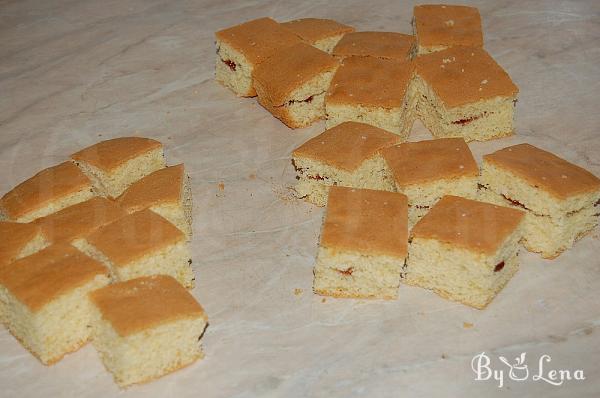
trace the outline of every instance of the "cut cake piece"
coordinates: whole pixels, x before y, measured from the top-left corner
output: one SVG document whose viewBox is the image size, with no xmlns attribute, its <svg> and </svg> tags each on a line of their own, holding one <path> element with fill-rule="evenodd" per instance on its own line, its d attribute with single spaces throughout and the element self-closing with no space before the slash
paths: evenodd
<svg viewBox="0 0 600 398">
<path fill-rule="evenodd" d="M 113 277 L 120 281 L 124 281 L 142 276 L 159 274 L 172 276 L 187 288 L 192 288 L 194 284 L 194 275 L 191 266 L 191 254 L 187 243 L 185 234 L 168 221 L 150 209 L 146 209 L 126 216 L 112 223 L 100 228 L 86 237 L 75 242 L 76 246 L 89 255 L 105 264 L 111 270 Z"/>
<path fill-rule="evenodd" d="M 330 55 L 305 43 L 299 43 L 281 52 L 276 56 L 265 61 L 255 68 L 253 74 L 254 84 L 260 104 L 289 127 L 294 128 L 305 127 L 325 117 L 325 94 L 339 65 L 338 61 Z"/>
<path fill-rule="evenodd" d="M 40 227 L 44 238 L 48 241 L 54 243 L 71 243 L 84 237 L 99 228 L 127 215 L 125 211 L 119 207 L 117 203 L 109 199 L 102 197 L 96 197 L 66 208 L 50 215 L 37 219 L 34 223 Z"/>
<path fill-rule="evenodd" d="M 400 280 L 401 269 L 404 265 L 407 252 L 407 198 L 404 194 L 382 191 L 368 190 L 334 186 L 330 189 L 327 210 L 323 225 L 320 243 L 314 269 L 314 292 L 321 295 L 351 298 L 374 298 L 391 299 L 396 298 Z"/>
<path fill-rule="evenodd" d="M 417 41 L 417 53 L 420 55 L 443 50 L 453 46 L 483 47 L 483 33 L 480 14 L 477 8 L 473 7 L 453 5 L 419 5 L 414 7 L 414 13 L 413 26 Z"/>
<path fill-rule="evenodd" d="M 0 221 L 0 267 L 11 263 L 16 260 L 33 254 L 39 251 L 49 244 L 44 237 L 40 228 L 36 225 L 32 223 L 19 223 Z"/>
<path fill-rule="evenodd" d="M 330 53 L 343 36 L 348 33 L 354 32 L 354 28 L 330 19 L 308 18 L 304 18 L 286 22 L 281 24 L 285 28 L 290 30 L 298 36 L 304 41 L 320 50 Z"/>
<path fill-rule="evenodd" d="M 71 158 L 92 181 L 97 190 L 107 196 L 114 198 L 118 197 L 129 185 L 154 171 L 165 167 L 165 162 L 162 144 L 158 141 L 151 139 L 139 137 L 121 137 L 103 141 L 88 147 L 72 155 Z"/>
<path fill-rule="evenodd" d="M 393 190 L 393 182 L 388 179 L 384 180 L 384 172 L 385 166 L 379 152 L 383 148 L 399 143 L 402 139 L 397 135 L 367 124 L 352 122 L 344 122 L 311 139 L 294 150 L 292 154 L 292 162 L 297 172 L 298 183 L 295 188 L 297 196 L 305 199 L 318 206 L 325 206 L 330 186 L 336 185 L 349 187 Z"/>
<path fill-rule="evenodd" d="M 461 137 L 468 141 L 483 141 L 512 135 L 514 131 L 514 109 L 516 104 L 518 89 L 507 74 L 485 50 L 479 48 L 453 47 L 448 49 L 416 58 L 416 76 L 411 87 L 411 96 L 418 97 L 417 112 L 420 119 L 436 138 L 451 137 Z"/>
<path fill-rule="evenodd" d="M 58 211 L 64 208 L 81 202 L 95 196 L 94 189 L 89 178 L 70 162 L 65 162 L 43 170 L 15 187 L 0 199 L 0 220 L 6 220 L 25 223 Z"/>
<path fill-rule="evenodd" d="M 600 179 L 588 171 L 553 154 L 528 144 L 518 144 L 484 156 L 481 180 L 481 197 L 494 203 L 526 210 L 523 244 L 528 250 L 539 253 L 546 258 L 553 258 L 573 246 L 574 242 L 595 228 L 598 223 L 600 200 Z"/>
<path fill-rule="evenodd" d="M 145 209 L 149 209 L 162 216 L 186 234 L 188 241 L 192 236 L 192 197 L 189 178 L 185 172 L 183 163 L 158 170 L 152 173 L 131 185 L 117 200 L 118 204 L 130 214 Z"/>
<path fill-rule="evenodd" d="M 476 199 L 479 174 L 479 168 L 468 146 L 462 138 L 447 138 L 443 139 L 409 142 L 387 148 L 381 151 L 388 177 L 394 184 L 394 189 L 408 196 L 409 214 L 409 228 L 415 225 L 418 220 L 425 215 L 434 204 L 445 195 L 452 195 Z M 385 185 L 379 189 L 388 189 Z"/>
<path fill-rule="evenodd" d="M 256 95 L 252 77 L 254 69 L 267 59 L 285 48 L 301 42 L 300 38 L 295 34 L 270 18 L 260 18 L 216 32 L 216 80 L 235 92 L 238 96 L 251 97 Z"/>
<path fill-rule="evenodd" d="M 150 381 L 189 365 L 204 356 L 199 341 L 206 327 L 208 318 L 200 304 L 173 277 L 160 275 L 137 278 L 124 282 L 116 283 L 93 292 L 90 297 L 95 309 L 92 323 L 93 345 L 97 350 L 107 370 L 112 373 L 117 384 L 123 388 L 131 385 Z"/>
<path fill-rule="evenodd" d="M 32 255 L 18 260 L 0 270 L 0 311 L 3 322 L 16 339 L 45 365 L 50 365 L 58 361 L 66 354 L 77 350 L 87 342 L 90 336 L 89 324 L 91 319 L 91 310 L 88 293 L 106 285 L 110 282 L 108 269 L 98 262 L 80 252 L 71 246 L 59 244 L 50 246 Z"/>
<path fill-rule="evenodd" d="M 445 196 L 419 221 L 411 231 L 409 253 L 402 280 L 406 283 L 432 290 L 442 297 L 480 309 L 485 308 L 506 284 L 518 269 L 518 259 L 519 241 L 522 236 L 521 224 L 525 214 L 519 210 L 509 208 L 453 196 Z"/>
<path fill-rule="evenodd" d="M 346 34 L 333 49 L 332 54 L 337 57 L 344 58 L 351 56 L 368 56 L 386 59 L 409 60 L 412 56 L 415 50 L 415 36 L 394 32 L 384 32 L 364 31 L 362 32 L 355 32 Z"/>
<path fill-rule="evenodd" d="M 413 62 L 390 59 L 382 59 L 371 57 L 348 57 L 343 60 L 332 81 L 325 99 L 327 119 L 326 124 L 327 128 L 331 128 L 345 121 L 353 121 L 365 123 L 390 131 L 406 139 L 414 121 L 414 111 L 417 97 L 409 97 L 408 88 L 414 74 Z"/>
</svg>

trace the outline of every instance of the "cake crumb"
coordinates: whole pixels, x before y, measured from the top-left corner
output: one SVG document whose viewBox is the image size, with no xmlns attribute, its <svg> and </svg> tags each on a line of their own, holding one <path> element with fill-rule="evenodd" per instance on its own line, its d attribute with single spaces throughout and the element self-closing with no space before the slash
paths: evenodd
<svg viewBox="0 0 600 398">
<path fill-rule="evenodd" d="M 463 322 L 463 326 L 465 329 L 469 329 L 473 327 L 474 326 L 473 323 L 467 322 Z"/>
<path fill-rule="evenodd" d="M 219 191 L 224 191 L 225 186 L 224 181 L 223 183 L 222 181 L 218 183 L 218 187 Z"/>
<path fill-rule="evenodd" d="M 295 288 L 294 291 L 294 295 L 298 296 L 302 294 L 303 293 L 303 289 L 299 288 Z"/>
<path fill-rule="evenodd" d="M 450 27 L 454 26 L 454 20 L 448 20 L 444 22 L 445 25 Z"/>
<path fill-rule="evenodd" d="M 250 180 L 255 180 L 257 177 L 255 173 L 250 174 L 248 177 Z"/>
<path fill-rule="evenodd" d="M 442 359 L 447 359 L 447 355 L 444 353 L 442 353 L 441 356 Z"/>
<path fill-rule="evenodd" d="M 326 298 L 322 298 L 321 301 L 321 303 L 325 303 L 326 302 Z"/>
</svg>

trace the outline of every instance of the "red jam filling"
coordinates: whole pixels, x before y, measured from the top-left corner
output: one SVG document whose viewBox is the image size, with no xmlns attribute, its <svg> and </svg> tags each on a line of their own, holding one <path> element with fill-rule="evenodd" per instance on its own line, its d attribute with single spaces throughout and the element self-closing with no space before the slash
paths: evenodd
<svg viewBox="0 0 600 398">
<path fill-rule="evenodd" d="M 505 195 L 502 195 L 506 200 L 512 203 L 512 204 L 528 210 L 528 208 L 523 204 L 518 201 L 514 200 L 510 198 Z"/>
<path fill-rule="evenodd" d="M 452 124 L 459 125 L 465 125 L 470 123 L 480 118 L 479 116 L 475 116 L 473 117 L 457 120 L 452 122 Z"/>
<path fill-rule="evenodd" d="M 504 268 L 505 262 L 503 261 L 499 263 L 495 266 L 494 271 L 494 272 L 498 272 L 502 270 Z"/>
<path fill-rule="evenodd" d="M 223 60 L 222 62 L 226 64 L 232 71 L 235 71 L 237 66 L 233 61 L 229 60 Z"/>
<path fill-rule="evenodd" d="M 325 180 L 326 178 L 321 176 L 317 174 L 318 175 L 313 176 L 309 176 L 307 177 L 308 179 L 319 180 Z"/>
<path fill-rule="evenodd" d="M 336 271 L 346 276 L 351 276 L 353 272 L 353 267 L 350 267 L 345 270 L 338 270 Z"/>
</svg>

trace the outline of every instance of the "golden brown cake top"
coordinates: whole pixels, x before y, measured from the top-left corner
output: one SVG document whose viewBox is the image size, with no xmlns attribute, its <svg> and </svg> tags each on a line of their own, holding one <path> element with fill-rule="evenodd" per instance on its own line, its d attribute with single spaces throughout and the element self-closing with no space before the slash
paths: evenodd
<svg viewBox="0 0 600 398">
<path fill-rule="evenodd" d="M 116 332 L 123 337 L 154 328 L 160 325 L 184 319 L 202 318 L 206 321 L 207 317 L 202 307 L 189 292 L 172 277 L 164 275 L 154 275 L 130 280 L 113 284 L 97 290 L 90 294 L 91 300 L 99 310 L 103 318 L 108 321 Z"/>
<path fill-rule="evenodd" d="M 22 249 L 41 233 L 40 228 L 31 223 L 19 223 L 0 221 L 0 266 L 11 262 L 21 253 Z"/>
<path fill-rule="evenodd" d="M 445 106 L 450 108 L 497 97 L 513 97 L 518 93 L 518 89 L 509 76 L 485 50 L 479 48 L 459 47 L 452 47 L 445 50 L 417 57 L 416 62 L 417 74 L 421 76 L 443 102 Z"/>
<path fill-rule="evenodd" d="M 150 210 L 146 209 L 129 215 L 100 228 L 88 236 L 86 240 L 106 256 L 114 265 L 119 267 L 128 265 L 134 261 L 138 260 L 147 255 L 153 254 L 171 245 L 186 240 L 185 235 L 176 227 L 164 218 Z"/>
<path fill-rule="evenodd" d="M 111 139 L 99 142 L 71 155 L 72 159 L 77 162 L 84 162 L 104 171 L 112 171 L 130 160 L 162 147 L 161 143 L 155 140 L 141 137 L 118 137 L 120 138 Z"/>
<path fill-rule="evenodd" d="M 326 97 L 326 103 L 346 105 L 360 105 L 374 107 L 393 108 L 402 106 L 409 83 L 413 75 L 414 67 L 412 62 L 370 57 L 348 57 L 343 60 L 342 64 L 338 69 L 332 81 Z"/>
<path fill-rule="evenodd" d="M 292 158 L 302 157 L 312 159 L 334 167 L 350 171 L 356 170 L 365 160 L 369 159 L 383 148 L 401 142 L 401 137 L 382 129 L 366 124 L 355 122 L 343 122 L 311 139 L 293 151 Z"/>
<path fill-rule="evenodd" d="M 381 191 L 333 186 L 330 190 L 328 198 L 327 210 L 323 226 L 320 245 L 329 249 L 346 250 L 375 255 L 387 255 L 405 258 L 407 251 L 407 240 L 408 230 L 407 223 L 408 211 L 407 198 L 404 194 Z"/>
<path fill-rule="evenodd" d="M 128 212 L 138 211 L 156 205 L 167 203 L 179 203 L 181 200 L 183 187 L 184 169 L 183 163 L 158 170 L 148 175 L 131 185 L 117 200 L 120 206 Z"/>
<path fill-rule="evenodd" d="M 418 40 L 420 46 L 428 47 L 443 46 L 451 46 L 458 45 L 478 47 L 483 46 L 483 37 L 480 14 L 477 8 L 465 6 L 443 5 L 420 5 L 414 7 L 415 28 Z"/>
<path fill-rule="evenodd" d="M 484 161 L 492 164 L 516 175 L 535 187 L 543 190 L 560 199 L 565 199 L 571 196 L 600 190 L 600 179 L 588 171 L 553 154 L 529 144 L 521 144 L 508 147 L 483 157 Z"/>
<path fill-rule="evenodd" d="M 411 236 L 417 238 L 432 239 L 461 248 L 476 252 L 490 255 L 494 253 L 518 227 L 526 213 L 519 210 L 476 201 L 454 196 L 444 196 L 415 226 L 411 232 Z"/>
<path fill-rule="evenodd" d="M 441 180 L 463 177 L 476 177 L 480 173 L 477 164 L 468 146 L 462 138 L 444 138 L 440 139 L 415 142 L 407 142 L 382 150 L 382 155 L 391 170 L 397 185 L 404 186 Z"/>
<path fill-rule="evenodd" d="M 122 209 L 112 200 L 101 197 L 96 197 L 69 207 L 45 217 L 39 218 L 35 222 L 42 229 L 44 237 L 51 242 L 63 242 L 67 243 L 76 238 L 82 237 L 102 226 L 110 223 L 120 218 L 124 217 L 127 213 Z"/>
<path fill-rule="evenodd" d="M 109 276 L 109 270 L 99 262 L 85 255 L 70 245 L 58 244 L 48 247 L 34 254 L 15 261 L 11 264 L 0 268 L 0 284 L 4 285 L 12 295 L 34 312 L 38 311 L 47 304 L 64 294 L 66 294 L 90 281 L 99 274 Z"/>
<path fill-rule="evenodd" d="M 338 57 L 359 56 L 369 56 L 387 59 L 407 60 L 409 57 L 415 45 L 415 36 L 394 32 L 375 32 L 367 31 L 365 32 L 355 32 L 346 34 L 337 44 L 333 50 L 333 55 Z"/>
<path fill-rule="evenodd" d="M 39 209 L 65 197 L 85 189 L 92 189 L 91 183 L 87 176 L 75 165 L 71 162 L 65 162 L 56 166 L 50 167 L 41 171 L 32 177 L 18 185 L 3 196 L 0 200 L 0 206 L 9 219 L 14 220 L 26 215 L 31 212 Z"/>
<path fill-rule="evenodd" d="M 287 49 L 276 56 L 269 59 L 260 64 L 253 72 L 253 79 L 263 87 L 265 92 L 269 97 L 268 101 L 275 106 L 282 105 L 290 101 L 290 95 L 293 91 L 317 76 L 321 73 L 335 71 L 339 65 L 338 61 L 330 55 L 308 44 L 301 42 Z"/>
<path fill-rule="evenodd" d="M 301 41 L 299 37 L 272 19 L 266 17 L 253 20 L 219 31 L 215 33 L 216 38 L 223 43 L 225 43 L 244 55 L 247 60 L 255 66 L 267 59 L 277 51 L 291 46 Z"/>
<path fill-rule="evenodd" d="M 286 22 L 281 24 L 284 27 L 290 30 L 302 39 L 309 43 L 313 44 L 318 41 L 327 38 L 355 31 L 354 27 L 342 24 L 334 20 L 329 19 L 309 18 L 304 18 Z"/>
</svg>

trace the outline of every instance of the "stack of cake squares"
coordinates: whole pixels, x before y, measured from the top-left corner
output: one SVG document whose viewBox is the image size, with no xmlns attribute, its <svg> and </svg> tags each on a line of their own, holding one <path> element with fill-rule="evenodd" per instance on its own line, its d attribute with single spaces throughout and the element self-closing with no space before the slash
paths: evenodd
<svg viewBox="0 0 600 398">
<path fill-rule="evenodd" d="M 324 118 L 328 129 L 346 121 L 363 122 L 392 132 L 407 140 L 415 119 L 420 119 L 435 138 L 459 137 L 467 141 L 482 141 L 508 136 L 514 133 L 513 119 L 518 89 L 506 72 L 483 48 L 484 41 L 479 11 L 473 7 L 449 5 L 419 5 L 414 8 L 413 33 L 362 31 L 330 19 L 306 18 L 280 23 L 270 18 L 260 18 L 216 32 L 216 79 L 238 95 L 247 97 L 258 96 L 258 103 L 290 128 L 305 127 Z"/>
<path fill-rule="evenodd" d="M 325 118 L 325 130 L 292 151 L 292 164 L 296 172 L 295 196 L 326 209 L 319 249 L 314 268 L 314 292 L 325 295 L 361 298 L 396 298 L 399 281 L 433 290 L 439 295 L 478 308 L 485 308 L 518 269 L 518 244 L 545 257 L 555 257 L 597 225 L 600 190 L 596 176 L 540 149 L 526 145 L 508 148 L 485 156 L 482 173 L 467 143 L 502 138 L 514 134 L 514 112 L 519 90 L 506 72 L 484 48 L 481 16 L 475 7 L 439 4 L 414 6 L 413 33 L 361 31 L 330 19 L 304 18 L 279 24 L 270 18 L 258 19 L 217 32 L 217 80 L 241 96 L 258 96 L 258 103 L 290 128 L 304 127 Z M 430 132 L 434 139 L 407 143 L 414 121 L 419 119 Z M 243 74 L 243 90 L 238 90 L 239 82 Z"/>
<path fill-rule="evenodd" d="M 123 137 L 100 142 L 74 153 L 70 160 L 42 171 L 20 184 L 0 198 L 0 234 L 0 319 L 17 340 L 44 364 L 51 365 L 92 340 L 107 368 L 121 387 L 150 380 L 190 364 L 203 356 L 198 341 L 207 323 L 206 313 L 186 289 L 195 286 L 188 241 L 192 235 L 192 196 L 183 165 L 166 167 L 162 144 L 155 140 L 139 137 Z"/>
</svg>

